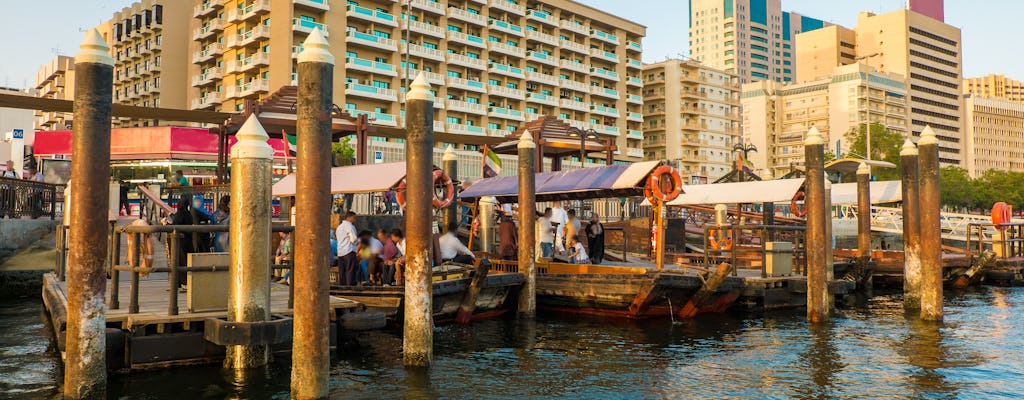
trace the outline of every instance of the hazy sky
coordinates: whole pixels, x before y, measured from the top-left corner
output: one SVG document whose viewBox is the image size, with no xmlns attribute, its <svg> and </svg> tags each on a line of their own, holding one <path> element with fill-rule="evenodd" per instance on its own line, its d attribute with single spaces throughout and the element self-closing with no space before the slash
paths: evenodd
<svg viewBox="0 0 1024 400">
<path fill-rule="evenodd" d="M 0 57 L 0 86 L 21 87 L 32 84 L 38 67 L 58 53 L 74 55 L 83 36 L 81 30 L 99 24 L 132 0 L 0 0 Z M 970 77 L 993 73 L 1002 73 L 1017 79 L 1024 79 L 1024 52 L 1020 51 L 1021 16 L 1024 12 L 1024 0 L 946 0 L 946 22 L 963 29 L 964 53 L 964 75 Z M 577 0 L 648 26 L 647 36 L 644 40 L 644 61 L 650 62 L 687 53 L 688 2 L 684 0 Z M 864 10 L 881 12 L 902 8 L 905 0 L 783 0 L 783 8 L 850 27 L 855 26 L 857 13 Z"/>
</svg>

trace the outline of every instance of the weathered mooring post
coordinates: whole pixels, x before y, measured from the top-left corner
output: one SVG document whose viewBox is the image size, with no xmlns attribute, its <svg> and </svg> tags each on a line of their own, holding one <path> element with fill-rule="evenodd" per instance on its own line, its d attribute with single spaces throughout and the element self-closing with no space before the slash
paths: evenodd
<svg viewBox="0 0 1024 400">
<path fill-rule="evenodd" d="M 483 197 L 478 200 L 479 226 L 480 250 L 485 252 L 496 253 L 495 248 L 496 237 L 495 239 L 496 228 L 494 215 L 500 205 L 494 197 Z"/>
<path fill-rule="evenodd" d="M 452 146 L 450 144 L 445 150 L 442 159 L 442 168 L 452 181 L 458 181 L 458 167 L 457 156 Z M 458 201 L 452 201 L 450 205 L 443 210 L 443 226 L 447 227 L 459 222 L 458 211 L 459 208 Z"/>
<path fill-rule="evenodd" d="M 762 224 L 766 226 L 773 226 L 775 223 L 775 202 L 764 202 L 762 205 Z M 763 237 L 765 242 L 770 242 L 775 240 L 774 232 L 770 230 L 765 230 Z M 771 169 L 766 169 L 762 175 L 762 181 L 769 181 L 774 179 Z"/>
<path fill-rule="evenodd" d="M 906 309 L 919 310 L 921 306 L 921 296 L 920 223 L 920 209 L 918 163 L 918 148 L 907 138 L 904 143 L 901 150 L 902 208 L 904 267 L 904 305 Z"/>
<path fill-rule="evenodd" d="M 943 317 L 943 297 L 941 231 L 940 209 L 939 168 L 939 141 L 930 126 L 926 126 L 918 142 L 919 150 L 920 210 L 920 222 L 921 304 L 921 318 L 925 320 L 941 321 Z"/>
<path fill-rule="evenodd" d="M 235 217 L 229 220 L 230 252 L 228 307 L 227 321 L 249 323 L 268 321 L 271 317 L 270 298 L 270 255 L 266 247 L 271 240 L 271 186 L 273 150 L 267 142 L 268 136 L 255 115 L 251 115 L 235 135 L 238 141 L 231 149 L 231 215 Z M 244 369 L 266 365 L 269 360 L 269 346 L 264 345 L 228 345 L 224 364 L 225 368 Z"/>
<path fill-rule="evenodd" d="M 294 298 L 293 343 L 291 381 L 291 394 L 293 399 L 320 399 L 328 397 L 329 357 L 329 219 L 331 200 L 331 160 L 333 83 L 334 57 L 330 54 L 328 44 L 319 29 L 315 28 L 304 41 L 304 50 L 298 55 L 298 88 L 296 112 L 297 157 L 295 213 L 293 281 L 295 293 L 302 293 Z"/>
<path fill-rule="evenodd" d="M 804 143 L 806 172 L 805 187 L 805 201 L 807 212 L 806 222 L 807 270 L 807 318 L 812 322 L 824 322 L 829 318 L 830 308 L 828 291 L 827 270 L 827 247 L 831 246 L 831 240 L 827 237 L 826 224 L 828 219 L 827 202 L 825 195 L 824 152 L 824 140 L 817 128 L 812 126 L 808 132 Z"/>
<path fill-rule="evenodd" d="M 113 60 L 109 54 L 109 48 L 97 30 L 88 30 L 80 47 L 81 51 L 75 58 L 76 77 L 75 81 L 72 174 L 70 187 L 75 196 L 70 209 L 68 246 L 66 356 L 64 383 L 64 397 L 68 399 L 106 398 L 106 367 L 105 338 L 106 318 L 104 306 L 106 279 L 104 267 L 107 247 L 96 243 L 96 239 L 108 237 L 108 191 L 96 189 L 106 188 L 110 174 L 110 143 L 111 135 Z"/>
<path fill-rule="evenodd" d="M 433 184 L 432 176 L 434 136 L 433 127 L 434 114 L 433 97 L 425 75 L 421 74 L 414 80 L 406 97 L 406 128 L 407 198 L 406 215 L 407 245 L 406 265 L 403 356 L 404 365 L 412 367 L 427 367 L 431 364 L 433 352 L 432 285 L 431 277 L 432 259 L 430 255 L 433 243 L 431 222 L 433 214 L 432 206 Z"/>
<path fill-rule="evenodd" d="M 862 162 L 856 171 L 857 177 L 857 190 L 858 232 L 857 236 L 858 240 L 858 256 L 863 260 L 867 260 L 871 258 L 871 249 L 872 245 L 871 232 L 871 211 L 870 188 L 870 175 L 871 171 L 867 163 Z"/>
<path fill-rule="evenodd" d="M 524 130 L 519 140 L 518 146 L 518 182 L 519 224 L 518 271 L 525 276 L 525 282 L 520 293 L 518 309 L 519 316 L 525 318 L 534 318 L 536 311 L 536 224 L 537 218 L 536 214 L 535 175 L 536 145 L 529 130 Z M 540 227 L 544 230 L 548 227 Z"/>
</svg>

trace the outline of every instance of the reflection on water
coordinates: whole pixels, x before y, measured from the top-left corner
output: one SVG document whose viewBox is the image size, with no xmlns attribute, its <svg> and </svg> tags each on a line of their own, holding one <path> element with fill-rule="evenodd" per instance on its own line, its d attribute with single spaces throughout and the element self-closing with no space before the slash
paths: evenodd
<svg viewBox="0 0 1024 400">
<path fill-rule="evenodd" d="M 948 297 L 945 325 L 926 323 L 905 315 L 899 296 L 876 296 L 852 309 L 840 310 L 832 324 L 807 325 L 802 311 L 742 316 L 713 316 L 672 326 L 668 321 L 629 322 L 542 315 L 536 322 L 490 321 L 467 326 L 443 326 L 435 329 L 435 365 L 429 370 L 405 370 L 401 365 L 401 339 L 397 332 L 371 332 L 360 338 L 360 346 L 340 351 L 332 365 L 331 398 L 591 398 L 1024 398 L 1024 319 L 1019 316 L 1024 298 L 1024 289 L 990 288 L 955 294 Z M 265 369 L 239 375 L 214 366 L 173 370 L 111 378 L 111 398 L 174 399 L 288 399 L 289 364 L 286 356 Z M 0 341 L 0 398 L 57 398 L 60 360 L 52 353 L 37 300 L 24 300 L 0 308 L 0 327 L 5 333 Z M 8 334 L 21 327 L 31 327 L 19 338 Z"/>
</svg>

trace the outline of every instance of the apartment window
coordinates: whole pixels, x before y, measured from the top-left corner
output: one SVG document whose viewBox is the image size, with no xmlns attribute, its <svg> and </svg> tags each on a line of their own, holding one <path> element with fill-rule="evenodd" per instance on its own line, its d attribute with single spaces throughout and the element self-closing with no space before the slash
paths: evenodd
<svg viewBox="0 0 1024 400">
<path fill-rule="evenodd" d="M 374 80 L 373 82 L 373 86 L 377 88 L 388 89 L 390 89 L 390 82 L 389 82 Z"/>
<path fill-rule="evenodd" d="M 456 117 L 452 116 L 448 116 L 446 119 L 447 123 L 452 124 L 461 124 L 462 122 L 461 118 Z"/>
<path fill-rule="evenodd" d="M 456 26 L 452 25 L 448 25 L 448 31 L 462 32 L 463 31 L 461 27 Z"/>
<path fill-rule="evenodd" d="M 388 32 L 378 30 L 374 30 L 372 34 L 376 37 L 388 39 L 390 38 L 391 34 Z"/>
</svg>

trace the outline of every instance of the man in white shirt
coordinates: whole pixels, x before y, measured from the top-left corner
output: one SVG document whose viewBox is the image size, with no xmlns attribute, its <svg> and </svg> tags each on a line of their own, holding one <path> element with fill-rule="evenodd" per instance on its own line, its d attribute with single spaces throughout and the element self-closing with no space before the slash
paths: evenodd
<svg viewBox="0 0 1024 400">
<path fill-rule="evenodd" d="M 552 257 L 553 250 L 553 246 L 555 239 L 555 229 L 552 225 L 551 217 L 552 215 L 552 208 L 546 208 L 543 215 L 537 219 L 537 240 L 540 245 L 541 251 L 540 258 L 548 258 Z"/>
<path fill-rule="evenodd" d="M 564 225 L 568 219 L 567 212 L 562 207 L 560 201 L 554 201 L 552 204 L 550 220 L 551 224 L 557 224 L 554 241 L 554 248 L 560 253 L 565 251 L 564 240 L 565 240 L 564 233 Z"/>
<path fill-rule="evenodd" d="M 443 235 L 439 237 L 438 242 L 442 261 L 446 262 L 450 261 L 463 264 L 473 264 L 475 259 L 472 251 L 459 240 L 456 234 L 459 225 L 453 223 L 448 226 L 446 231 Z"/>
<path fill-rule="evenodd" d="M 358 233 L 354 225 L 356 218 L 356 214 L 350 211 L 345 214 L 344 219 L 338 227 L 336 231 L 336 236 L 338 244 L 338 262 L 340 273 L 341 285 L 348 286 L 356 285 L 357 281 L 358 261 L 358 257 L 356 252 L 359 241 Z"/>
</svg>

